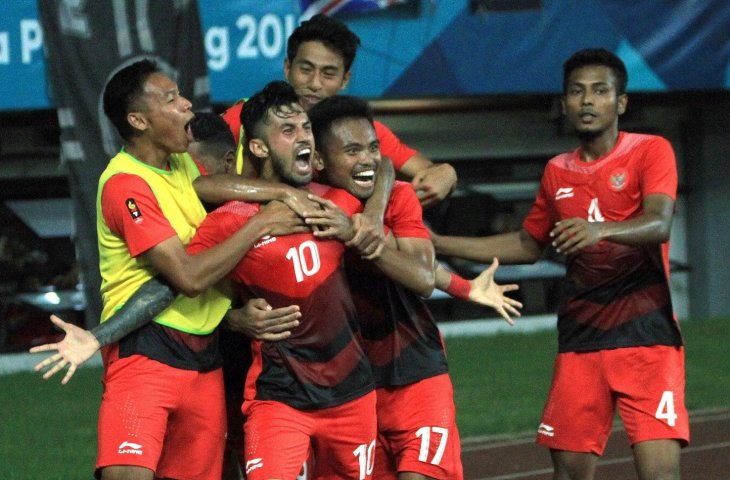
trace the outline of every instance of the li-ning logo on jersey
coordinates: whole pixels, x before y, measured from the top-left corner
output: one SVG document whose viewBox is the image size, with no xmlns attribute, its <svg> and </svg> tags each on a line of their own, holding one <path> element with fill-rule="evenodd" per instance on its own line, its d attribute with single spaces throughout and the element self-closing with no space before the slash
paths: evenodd
<svg viewBox="0 0 730 480">
<path fill-rule="evenodd" d="M 539 434 L 547 436 L 552 437 L 555 435 L 554 427 L 550 426 L 541 422 L 538 428 L 538 434 Z"/>
<path fill-rule="evenodd" d="M 619 191 L 623 189 L 626 185 L 627 181 L 627 176 L 628 176 L 627 172 L 622 170 L 615 172 L 610 175 L 610 185 L 611 189 L 615 191 Z"/>
<path fill-rule="evenodd" d="M 555 196 L 555 200 L 561 200 L 559 199 L 569 198 L 574 196 L 574 192 L 572 187 L 560 187 L 556 192 Z"/>
<path fill-rule="evenodd" d="M 245 472 L 247 475 L 252 471 L 258 468 L 264 467 L 263 466 L 263 459 L 261 458 L 255 458 L 250 460 L 249 459 L 246 463 Z"/>
<path fill-rule="evenodd" d="M 142 450 L 143 446 L 135 443 L 124 441 L 118 447 L 118 454 L 128 454 L 141 455 L 143 454 Z"/>
<path fill-rule="evenodd" d="M 266 235 L 260 239 L 260 241 L 254 244 L 254 248 L 259 248 L 264 246 L 277 240 L 277 238 L 269 235 Z"/>
<path fill-rule="evenodd" d="M 140 210 L 136 203 L 136 201 L 132 198 L 128 198 L 125 203 L 128 210 L 132 218 L 136 222 L 140 222 L 142 219 L 142 215 Z"/>
</svg>

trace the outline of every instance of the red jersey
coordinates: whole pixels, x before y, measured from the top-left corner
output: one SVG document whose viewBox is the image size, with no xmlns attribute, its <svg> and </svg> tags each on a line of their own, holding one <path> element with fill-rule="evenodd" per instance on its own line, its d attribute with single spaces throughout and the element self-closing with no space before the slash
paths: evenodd
<svg viewBox="0 0 730 480">
<path fill-rule="evenodd" d="M 253 363 L 248 372 L 244 400 L 276 400 L 298 409 L 318 409 L 339 405 L 359 397 L 373 390 L 372 372 L 360 343 L 358 320 L 342 266 L 345 247 L 340 241 L 317 239 L 311 232 L 280 237 L 265 237 L 256 243 L 229 275 L 233 280 L 247 286 L 256 297 L 264 298 L 275 308 L 298 304 L 301 312 L 300 324 L 286 340 L 275 342 L 252 341 Z M 258 205 L 241 202 L 229 202 L 209 214 L 199 228 L 189 247 L 190 253 L 196 253 L 218 243 L 235 232 L 259 211 Z M 360 202 L 343 190 L 312 183 L 308 188 L 318 195 L 331 200 L 350 215 L 362 209 Z"/>
<path fill-rule="evenodd" d="M 135 257 L 177 234 L 164 214 L 150 186 L 140 176 L 124 173 L 116 173 L 106 182 L 102 191 L 101 202 L 101 211 L 105 222 L 112 232 L 123 238 L 129 249 L 130 255 Z M 140 222 L 135 215 L 131 215 L 127 202 L 131 198 L 135 202 L 140 216 L 144 216 L 144 222 Z"/>
<path fill-rule="evenodd" d="M 381 154 L 385 157 L 390 158 L 396 171 L 399 171 L 403 166 L 417 151 L 401 142 L 399 138 L 386 126 L 379 122 L 375 121 L 374 125 L 377 137 L 380 143 Z M 241 134 L 241 123 L 240 116 L 241 112 L 246 102 L 242 100 L 229 107 L 221 116 L 227 122 L 234 137 L 238 144 Z"/>
<path fill-rule="evenodd" d="M 645 345 L 681 345 L 682 341 L 678 326 L 673 316 L 668 281 L 668 244 L 639 246 L 603 241 L 567 257 L 566 288 L 566 302 L 558 314 L 559 351 L 582 351 Z M 593 162 L 580 161 L 580 149 L 556 156 L 547 164 L 535 202 L 523 224 L 524 229 L 541 244 L 550 243 L 549 233 L 557 221 L 574 217 L 584 218 L 591 222 L 628 220 L 642 214 L 642 201 L 648 195 L 661 193 L 676 199 L 677 175 L 674 153 L 668 141 L 658 136 L 620 132 L 615 146 L 607 155 Z"/>
<path fill-rule="evenodd" d="M 221 116 L 226 122 L 237 144 L 239 143 L 241 132 L 241 121 L 240 116 L 246 101 L 242 99 L 235 103 L 221 114 Z"/>
<path fill-rule="evenodd" d="M 405 385 L 448 372 L 447 362 L 440 332 L 432 315 L 421 297 L 389 278 L 355 255 L 348 255 L 346 265 L 353 298 L 361 321 L 363 344 L 372 367 L 377 387 Z M 384 224 L 391 229 L 396 238 L 429 238 L 429 233 L 423 223 L 420 204 L 411 184 L 404 182 L 394 182 L 384 218 Z"/>
<path fill-rule="evenodd" d="M 375 120 L 374 125 L 376 134 L 380 144 L 380 149 L 382 156 L 387 157 L 391 160 L 396 171 L 400 171 L 404 165 L 417 151 L 403 143 L 400 140 L 387 126 Z"/>
</svg>

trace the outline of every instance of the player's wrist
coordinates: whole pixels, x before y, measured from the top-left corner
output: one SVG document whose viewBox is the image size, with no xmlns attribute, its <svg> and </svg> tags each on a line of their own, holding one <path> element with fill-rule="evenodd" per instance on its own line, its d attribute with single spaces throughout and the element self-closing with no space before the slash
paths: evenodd
<svg viewBox="0 0 730 480">
<path fill-rule="evenodd" d="M 468 300 L 471 289 L 471 282 L 456 274 L 452 272 L 450 274 L 450 280 L 449 284 L 444 291 L 453 297 L 464 300 Z"/>
</svg>

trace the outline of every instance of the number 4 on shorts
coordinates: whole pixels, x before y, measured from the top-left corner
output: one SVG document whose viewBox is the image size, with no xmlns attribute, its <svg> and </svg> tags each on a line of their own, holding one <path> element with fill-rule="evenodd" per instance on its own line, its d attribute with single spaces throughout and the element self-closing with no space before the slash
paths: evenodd
<svg viewBox="0 0 730 480">
<path fill-rule="evenodd" d="M 675 409 L 674 396 L 672 391 L 664 391 L 660 400 L 655 416 L 658 420 L 666 420 L 667 424 L 672 427 L 676 426 L 677 415 Z"/>
</svg>

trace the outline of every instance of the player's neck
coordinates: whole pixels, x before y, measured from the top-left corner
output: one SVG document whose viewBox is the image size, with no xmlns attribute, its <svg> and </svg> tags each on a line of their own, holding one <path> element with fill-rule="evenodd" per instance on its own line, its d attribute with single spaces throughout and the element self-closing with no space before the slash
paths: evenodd
<svg viewBox="0 0 730 480">
<path fill-rule="evenodd" d="M 580 157 L 582 161 L 591 162 L 601 158 L 612 150 L 618 140 L 618 128 L 613 128 L 602 132 L 597 135 L 593 135 L 579 134 L 580 142 Z"/>
<path fill-rule="evenodd" d="M 127 143 L 125 146 L 125 151 L 139 161 L 147 164 L 153 167 L 163 170 L 167 168 L 170 152 L 164 151 L 149 143 L 132 141 Z"/>
</svg>

